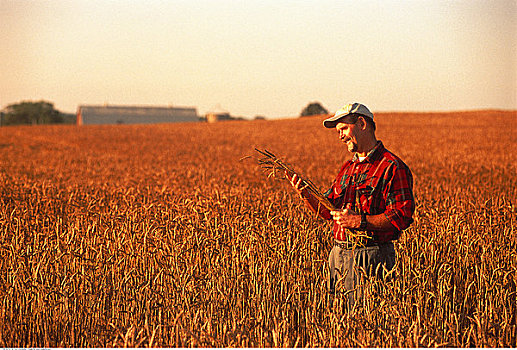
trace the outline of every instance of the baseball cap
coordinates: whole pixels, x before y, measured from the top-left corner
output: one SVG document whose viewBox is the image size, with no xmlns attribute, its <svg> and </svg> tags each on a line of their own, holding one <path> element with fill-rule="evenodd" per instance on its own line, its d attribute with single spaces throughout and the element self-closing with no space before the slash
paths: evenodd
<svg viewBox="0 0 517 350">
<path fill-rule="evenodd" d="M 327 128 L 333 128 L 338 124 L 339 120 L 349 115 L 358 114 L 369 118 L 373 120 L 374 119 L 373 114 L 365 105 L 358 103 L 354 103 L 352 104 L 348 104 L 341 108 L 331 117 L 323 121 L 323 125 Z"/>
</svg>

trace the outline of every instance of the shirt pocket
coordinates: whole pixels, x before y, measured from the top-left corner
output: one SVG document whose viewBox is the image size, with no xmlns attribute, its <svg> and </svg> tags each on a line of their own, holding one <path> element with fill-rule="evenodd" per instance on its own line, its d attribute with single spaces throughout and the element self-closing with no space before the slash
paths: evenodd
<svg viewBox="0 0 517 350">
<path fill-rule="evenodd" d="M 367 214 L 371 214 L 370 210 L 373 200 L 375 188 L 365 183 L 364 183 L 356 187 L 356 191 L 355 208 L 359 209 Z"/>
<path fill-rule="evenodd" d="M 383 182 L 381 178 L 377 177 L 369 177 L 361 183 L 357 185 L 356 190 L 359 203 L 356 202 L 356 206 L 359 204 L 362 211 L 368 214 L 373 215 L 382 214 L 385 210 L 385 200 L 383 197 Z"/>
</svg>

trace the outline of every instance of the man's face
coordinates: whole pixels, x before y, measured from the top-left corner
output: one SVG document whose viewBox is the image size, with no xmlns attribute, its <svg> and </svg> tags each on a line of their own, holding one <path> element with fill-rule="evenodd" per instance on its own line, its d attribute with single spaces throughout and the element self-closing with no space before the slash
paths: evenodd
<svg viewBox="0 0 517 350">
<path fill-rule="evenodd" d="M 336 130 L 338 131 L 341 141 L 346 144 L 349 152 L 357 152 L 358 148 L 358 137 L 359 129 L 357 123 L 353 124 L 343 123 L 345 122 L 339 122 L 336 126 Z"/>
</svg>

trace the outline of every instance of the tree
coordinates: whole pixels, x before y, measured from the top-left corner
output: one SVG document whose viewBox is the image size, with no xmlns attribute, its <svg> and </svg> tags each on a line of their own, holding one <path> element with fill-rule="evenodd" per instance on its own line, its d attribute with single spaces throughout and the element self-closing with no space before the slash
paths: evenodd
<svg viewBox="0 0 517 350">
<path fill-rule="evenodd" d="M 2 125 L 38 124 L 46 124 L 61 123 L 64 121 L 62 113 L 55 109 L 53 103 L 42 101 L 37 102 L 23 101 L 20 103 L 8 105 L 5 110 Z"/>
<path fill-rule="evenodd" d="M 312 102 L 307 105 L 302 111 L 300 116 L 309 116 L 323 114 L 328 114 L 328 111 L 318 102 Z"/>
</svg>

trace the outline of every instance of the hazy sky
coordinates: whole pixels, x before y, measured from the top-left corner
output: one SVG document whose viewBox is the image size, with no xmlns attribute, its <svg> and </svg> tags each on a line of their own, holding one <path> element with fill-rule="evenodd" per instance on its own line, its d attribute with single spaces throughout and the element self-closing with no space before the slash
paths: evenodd
<svg viewBox="0 0 517 350">
<path fill-rule="evenodd" d="M 0 0 L 0 108 L 24 100 L 51 100 L 60 111 L 75 112 L 79 104 L 114 104 L 194 106 L 201 115 L 219 106 L 236 116 L 253 117 L 260 114 L 269 117 L 297 116 L 310 101 L 318 101 L 332 112 L 347 102 L 363 102 L 375 111 L 436 111 L 492 108 L 517 109 L 517 0 L 343 1 L 309 0 L 233 1 L 209 0 L 162 1 L 54 0 L 50 1 Z"/>
</svg>

